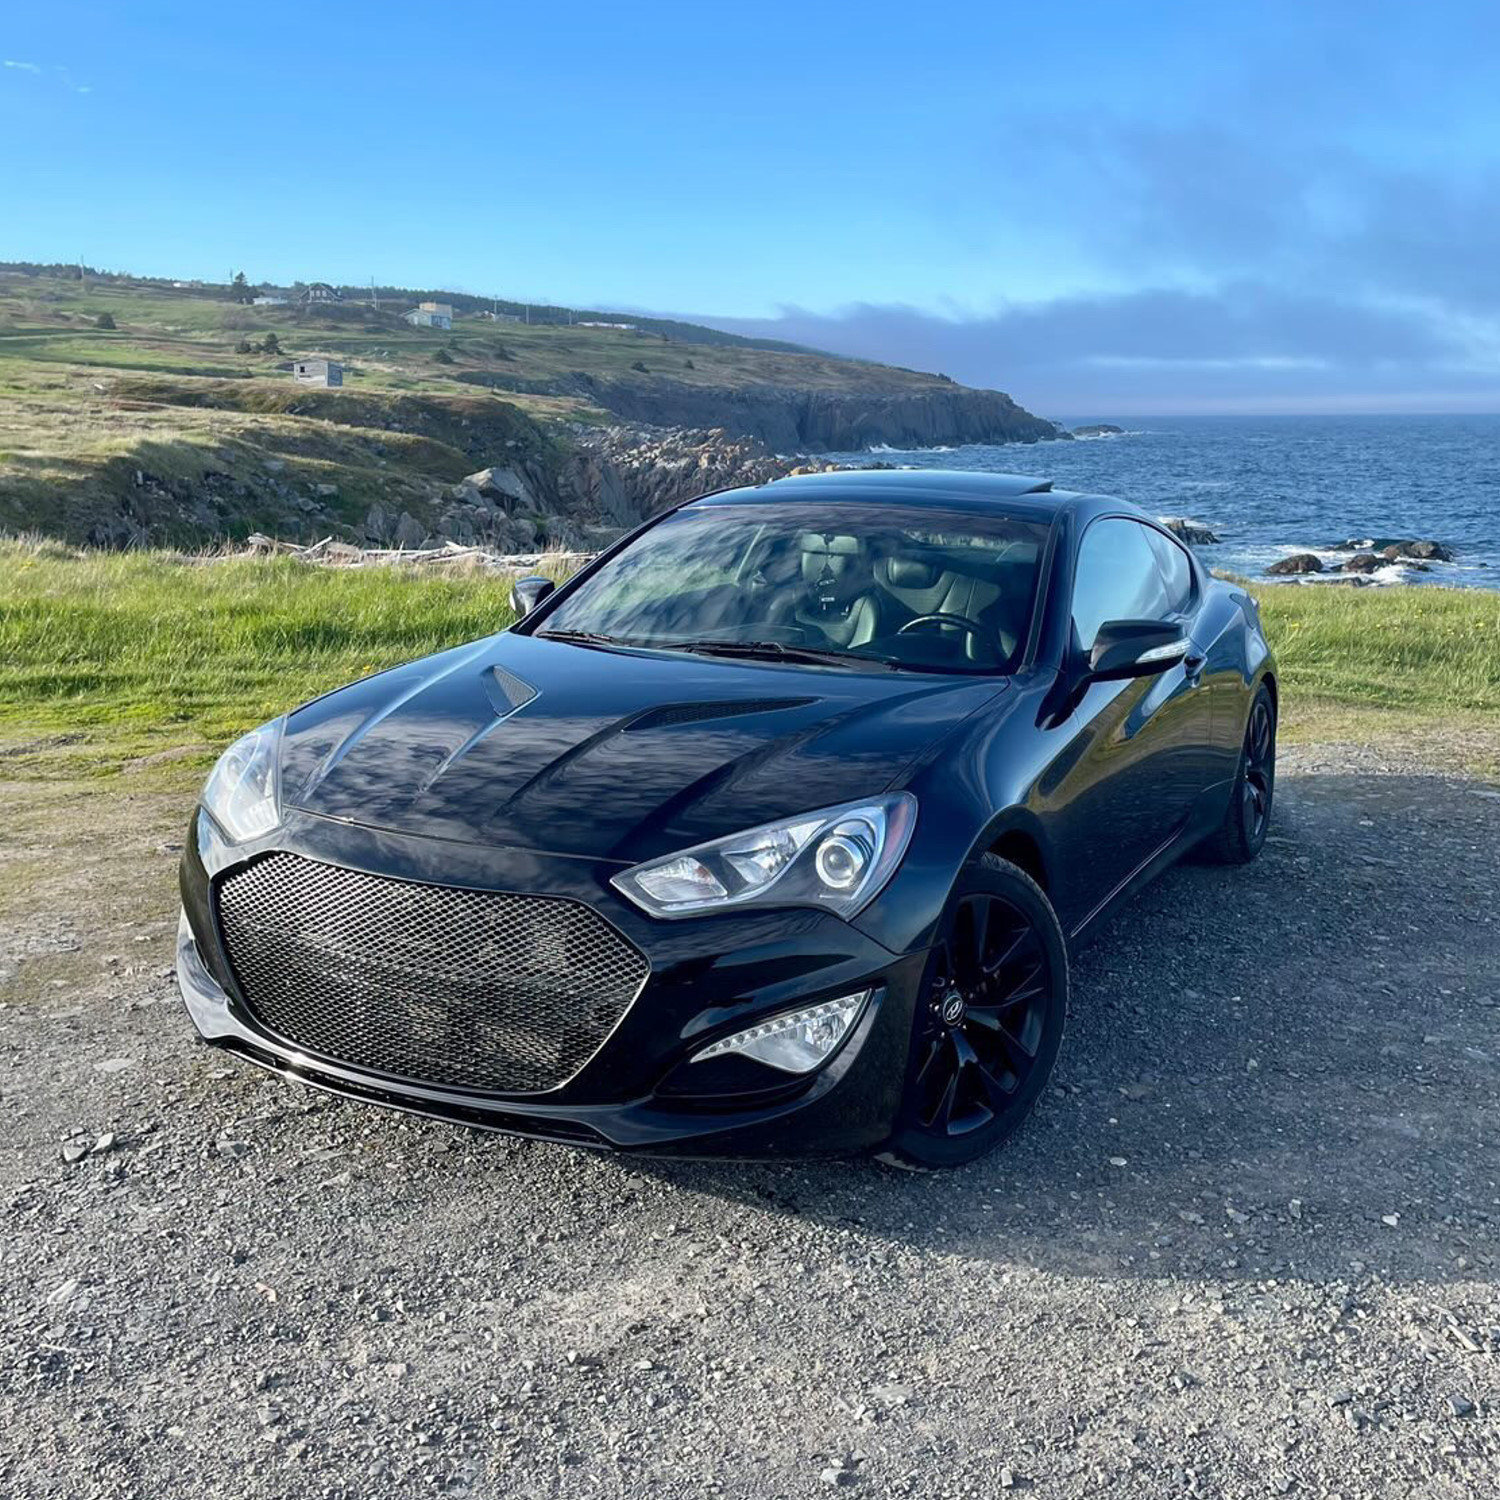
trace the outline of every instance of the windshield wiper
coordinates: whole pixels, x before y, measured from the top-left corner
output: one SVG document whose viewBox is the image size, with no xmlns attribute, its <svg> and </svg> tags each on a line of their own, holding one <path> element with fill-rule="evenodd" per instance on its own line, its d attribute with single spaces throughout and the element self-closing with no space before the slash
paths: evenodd
<svg viewBox="0 0 1500 1500">
<path fill-rule="evenodd" d="M 593 631 L 567 630 L 536 631 L 538 638 L 587 645 L 627 645 L 631 643 L 616 637 Z"/>
<path fill-rule="evenodd" d="M 708 640 L 656 642 L 656 649 L 673 650 L 702 654 L 751 659 L 768 659 L 845 666 L 855 663 L 863 663 L 895 670 L 901 663 L 893 657 L 790 645 L 773 641 Z"/>
</svg>

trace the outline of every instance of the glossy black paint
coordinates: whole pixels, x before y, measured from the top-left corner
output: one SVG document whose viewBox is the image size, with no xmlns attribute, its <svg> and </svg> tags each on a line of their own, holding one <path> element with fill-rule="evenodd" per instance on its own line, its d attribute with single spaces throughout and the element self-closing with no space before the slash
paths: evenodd
<svg viewBox="0 0 1500 1500">
<path fill-rule="evenodd" d="M 282 749 L 283 825 L 262 840 L 230 848 L 198 813 L 183 864 L 184 933 L 179 972 L 192 1018 L 205 1038 L 325 1088 L 414 1110 L 587 1144 L 700 1151 L 848 1150 L 882 1142 L 896 1112 L 921 977 L 955 876 L 977 854 L 996 849 L 1039 879 L 1075 943 L 1117 902 L 1219 824 L 1227 804 L 1255 690 L 1275 671 L 1252 600 L 1192 562 L 1195 601 L 1178 622 L 1190 645 L 1183 657 L 1144 675 L 1097 681 L 1073 646 L 1070 611 L 1074 562 L 1089 524 L 1113 515 L 1156 524 L 1117 500 L 1046 491 L 1000 476 L 897 471 L 800 478 L 694 501 L 700 507 L 752 505 L 766 496 L 999 509 L 1049 526 L 1040 590 L 1022 658 L 1012 677 L 864 671 L 563 644 L 534 634 L 572 585 L 550 592 L 511 630 L 339 689 L 290 714 Z M 216 930 L 210 893 L 215 879 L 271 848 L 413 881 L 574 897 L 598 909 L 650 959 L 651 979 L 617 1031 L 576 1077 L 546 1095 L 494 1097 L 369 1076 L 301 1055 L 255 1026 L 240 1000 Z M 655 921 L 613 891 L 609 878 L 635 863 L 784 816 L 897 789 L 913 792 L 919 807 L 911 848 L 888 886 L 852 921 L 795 906 Z M 752 1064 L 714 1074 L 687 1059 L 706 1042 L 772 1012 L 868 988 L 875 996 L 856 1033 L 821 1071 L 803 1080 Z"/>
</svg>

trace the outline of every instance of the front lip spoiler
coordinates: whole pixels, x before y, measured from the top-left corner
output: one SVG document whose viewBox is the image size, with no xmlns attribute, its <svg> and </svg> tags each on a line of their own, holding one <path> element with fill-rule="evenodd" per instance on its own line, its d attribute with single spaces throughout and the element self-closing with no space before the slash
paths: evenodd
<svg viewBox="0 0 1500 1500">
<path fill-rule="evenodd" d="M 600 1150 L 665 1151 L 675 1155 L 734 1156 L 738 1140 L 744 1155 L 765 1155 L 756 1138 L 775 1129 L 785 1118 L 827 1101 L 856 1063 L 879 1018 L 889 991 L 877 984 L 852 1033 L 829 1062 L 792 1095 L 734 1111 L 666 1107 L 651 1097 L 616 1104 L 560 1106 L 392 1081 L 302 1054 L 240 1020 L 233 1012 L 228 994 L 204 965 L 184 911 L 178 925 L 177 978 L 185 1006 L 202 1038 L 282 1077 L 334 1094 L 414 1114 L 507 1134 Z M 837 1152 L 875 1144 L 875 1137 L 864 1142 L 837 1143 L 828 1149 Z M 795 1154 L 809 1154 L 804 1142 Z"/>
</svg>

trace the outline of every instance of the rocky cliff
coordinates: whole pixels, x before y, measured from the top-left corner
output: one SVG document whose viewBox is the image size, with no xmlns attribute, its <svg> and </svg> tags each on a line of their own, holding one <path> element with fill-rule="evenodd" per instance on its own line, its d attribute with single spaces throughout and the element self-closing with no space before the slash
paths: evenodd
<svg viewBox="0 0 1500 1500">
<path fill-rule="evenodd" d="M 662 379 L 636 382 L 580 377 L 573 388 L 624 421 L 662 427 L 723 429 L 734 437 L 756 439 L 774 452 L 851 451 L 882 445 L 897 448 L 917 448 L 976 443 L 1034 442 L 1065 436 L 1053 423 L 1032 415 L 1002 392 L 967 388 L 935 380 L 930 385 L 894 391 L 853 391 L 766 385 L 727 388 L 696 385 Z"/>
</svg>

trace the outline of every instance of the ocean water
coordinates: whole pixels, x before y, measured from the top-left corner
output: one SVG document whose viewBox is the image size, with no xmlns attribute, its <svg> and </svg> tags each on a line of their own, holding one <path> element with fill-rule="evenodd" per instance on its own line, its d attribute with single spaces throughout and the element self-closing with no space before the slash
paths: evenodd
<svg viewBox="0 0 1500 1500">
<path fill-rule="evenodd" d="M 1335 547 L 1351 538 L 1432 538 L 1455 550 L 1454 564 L 1434 563 L 1426 574 L 1401 565 L 1384 568 L 1371 579 L 1378 584 L 1440 584 L 1500 589 L 1500 416 L 1110 418 L 1106 415 L 1067 419 L 1066 426 L 1109 421 L 1126 429 L 1124 435 L 1035 445 L 974 446 L 918 451 L 877 450 L 890 463 L 1031 474 L 1052 479 L 1059 487 L 1121 496 L 1158 516 L 1187 516 L 1211 526 L 1222 543 L 1197 549 L 1208 566 L 1262 579 L 1268 564 L 1292 552 L 1313 551 L 1334 568 L 1351 554 Z M 848 462 L 869 462 L 870 453 L 832 456 Z"/>
</svg>

